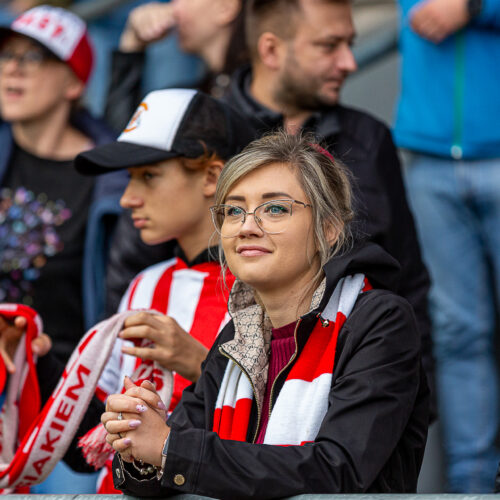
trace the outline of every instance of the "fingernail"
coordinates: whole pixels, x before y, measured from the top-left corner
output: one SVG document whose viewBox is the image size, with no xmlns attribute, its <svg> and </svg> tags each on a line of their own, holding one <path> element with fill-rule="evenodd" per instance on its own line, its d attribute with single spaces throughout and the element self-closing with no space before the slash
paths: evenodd
<svg viewBox="0 0 500 500">
<path fill-rule="evenodd" d="M 131 420 L 129 423 L 129 427 L 134 429 L 138 427 L 142 422 L 139 420 Z"/>
<path fill-rule="evenodd" d="M 141 413 L 146 411 L 147 410 L 147 406 L 138 404 L 136 407 L 136 410 Z"/>
<path fill-rule="evenodd" d="M 131 439 L 130 438 L 126 438 L 123 440 L 123 444 L 128 445 L 132 444 L 131 443 Z"/>
<path fill-rule="evenodd" d="M 167 411 L 167 407 L 165 405 L 162 401 L 159 401 L 157 404 L 158 408 L 162 410 Z"/>
</svg>

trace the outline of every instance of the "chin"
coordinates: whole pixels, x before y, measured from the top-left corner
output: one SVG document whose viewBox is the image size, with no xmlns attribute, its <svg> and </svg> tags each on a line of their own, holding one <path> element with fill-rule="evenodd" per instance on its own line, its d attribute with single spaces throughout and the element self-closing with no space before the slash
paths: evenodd
<svg viewBox="0 0 500 500">
<path fill-rule="evenodd" d="M 145 244 L 150 246 L 159 244 L 163 243 L 168 240 L 168 238 L 166 239 L 161 237 L 161 236 L 149 233 L 149 235 L 147 231 L 141 231 L 140 234 L 141 239 Z"/>
<path fill-rule="evenodd" d="M 20 110 L 13 109 L 8 106 L 2 106 L 1 119 L 7 122 L 19 122 L 28 120 L 30 117 L 25 113 Z"/>
</svg>

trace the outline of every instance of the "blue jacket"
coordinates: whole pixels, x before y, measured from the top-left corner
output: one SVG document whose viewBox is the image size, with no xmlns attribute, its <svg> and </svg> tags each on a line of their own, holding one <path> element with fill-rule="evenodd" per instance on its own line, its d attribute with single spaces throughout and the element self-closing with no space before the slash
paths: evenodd
<svg viewBox="0 0 500 500">
<path fill-rule="evenodd" d="M 500 157 L 500 41 L 500 0 L 484 0 L 481 14 L 466 27 L 438 44 L 423 39 L 411 29 L 409 22 L 412 7 L 417 4 L 417 0 L 400 0 L 401 16 L 400 46 L 402 55 L 402 87 L 395 128 L 395 139 L 398 146 L 415 151 L 445 157 L 472 159 Z"/>
<path fill-rule="evenodd" d="M 83 308 L 85 323 L 87 329 L 99 320 L 104 310 L 105 288 L 105 275 L 109 242 L 116 219 L 121 210 L 119 200 L 127 184 L 126 171 L 118 171 L 97 177 L 94 189 L 92 202 L 89 208 L 82 270 L 83 274 Z M 96 146 L 113 141 L 115 137 L 108 127 L 101 121 L 95 119 L 85 111 L 81 110 L 74 114 L 72 118 L 72 124 L 93 141 Z M 13 147 L 13 139 L 10 124 L 0 121 L 0 186 L 2 185 L 9 163 Z"/>
</svg>

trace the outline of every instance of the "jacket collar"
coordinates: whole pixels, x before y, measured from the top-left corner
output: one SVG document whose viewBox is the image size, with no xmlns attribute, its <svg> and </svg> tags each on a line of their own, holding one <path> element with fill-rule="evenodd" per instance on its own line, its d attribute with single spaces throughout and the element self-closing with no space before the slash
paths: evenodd
<svg viewBox="0 0 500 500">
<path fill-rule="evenodd" d="M 217 246 L 210 247 L 204 250 L 196 256 L 193 260 L 189 261 L 181 247 L 177 244 L 174 248 L 173 252 L 175 256 L 183 261 L 188 267 L 192 267 L 209 262 L 218 262 L 218 254 L 219 250 Z"/>
<path fill-rule="evenodd" d="M 226 99 L 235 107 L 240 110 L 246 115 L 251 117 L 257 129 L 271 130 L 283 126 L 284 119 L 283 115 L 266 107 L 254 99 L 250 92 L 252 76 L 251 66 L 245 65 L 239 69 L 234 73 Z M 303 130 L 312 132 L 320 137 L 332 136 L 338 134 L 341 130 L 341 124 L 338 112 L 341 106 L 332 106 L 313 113 L 306 121 L 303 126 Z"/>
</svg>

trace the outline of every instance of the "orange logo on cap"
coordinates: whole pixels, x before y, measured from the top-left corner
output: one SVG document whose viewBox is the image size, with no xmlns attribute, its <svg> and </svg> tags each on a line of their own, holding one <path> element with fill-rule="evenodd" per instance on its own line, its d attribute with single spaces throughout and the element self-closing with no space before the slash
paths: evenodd
<svg viewBox="0 0 500 500">
<path fill-rule="evenodd" d="M 140 118 L 143 112 L 148 110 L 148 105 L 144 102 L 142 102 L 139 106 L 137 110 L 132 117 L 126 128 L 125 128 L 123 132 L 130 132 L 136 129 L 140 124 Z"/>
</svg>

